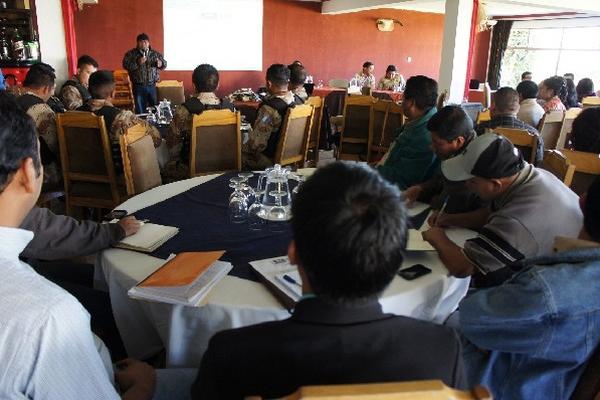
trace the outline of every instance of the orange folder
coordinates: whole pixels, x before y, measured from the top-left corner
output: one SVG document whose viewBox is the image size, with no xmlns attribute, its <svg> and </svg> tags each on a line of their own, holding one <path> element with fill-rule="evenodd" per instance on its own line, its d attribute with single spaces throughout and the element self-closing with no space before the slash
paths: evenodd
<svg viewBox="0 0 600 400">
<path fill-rule="evenodd" d="M 223 255 L 226 251 L 211 251 L 209 252 L 186 252 L 180 253 L 174 258 L 166 263 L 137 286 L 143 287 L 162 287 L 183 286 L 191 284 L 194 280 Z"/>
</svg>

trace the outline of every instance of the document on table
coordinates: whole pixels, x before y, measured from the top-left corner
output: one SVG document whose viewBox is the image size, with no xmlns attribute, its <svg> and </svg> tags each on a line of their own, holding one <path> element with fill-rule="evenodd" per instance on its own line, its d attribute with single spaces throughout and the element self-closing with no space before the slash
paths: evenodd
<svg viewBox="0 0 600 400">
<path fill-rule="evenodd" d="M 423 239 L 422 233 L 431 227 L 428 222 L 432 212 L 430 213 L 420 229 L 409 229 L 406 249 L 409 251 L 436 251 L 431 244 Z M 450 227 L 444 229 L 444 231 L 450 240 L 460 247 L 464 247 L 466 241 L 477 236 L 477 232 L 464 228 Z"/>
<path fill-rule="evenodd" d="M 251 267 L 256 271 L 259 277 L 263 282 L 272 292 L 279 301 L 288 309 L 292 309 L 302 296 L 301 280 L 296 266 L 290 264 L 287 256 L 284 256 L 267 259 L 254 261 L 250 262 Z"/>
<path fill-rule="evenodd" d="M 179 228 L 150 223 L 144 223 L 140 228 L 138 232 L 130 236 L 126 237 L 117 244 L 116 247 L 144 252 L 152 252 L 174 236 L 179 232 Z"/>
</svg>

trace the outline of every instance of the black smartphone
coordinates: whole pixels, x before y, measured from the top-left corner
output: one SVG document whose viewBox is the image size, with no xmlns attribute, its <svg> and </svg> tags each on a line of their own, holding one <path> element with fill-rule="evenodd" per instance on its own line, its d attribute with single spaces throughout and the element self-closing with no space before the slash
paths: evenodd
<svg viewBox="0 0 600 400">
<path fill-rule="evenodd" d="M 418 278 L 431 272 L 432 270 L 428 268 L 421 264 L 416 264 L 412 266 L 398 271 L 398 275 L 407 280 L 413 280 Z"/>
<path fill-rule="evenodd" d="M 111 221 L 115 219 L 121 219 L 128 215 L 128 212 L 125 210 L 114 210 L 109 213 L 103 216 L 102 220 L 105 221 Z"/>
</svg>

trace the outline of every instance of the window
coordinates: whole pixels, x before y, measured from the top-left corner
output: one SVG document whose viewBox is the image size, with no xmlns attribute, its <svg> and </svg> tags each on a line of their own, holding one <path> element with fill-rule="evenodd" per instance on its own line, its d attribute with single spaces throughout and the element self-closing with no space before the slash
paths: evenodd
<svg viewBox="0 0 600 400">
<path fill-rule="evenodd" d="M 521 80 L 521 74 L 525 71 L 532 71 L 534 81 L 539 82 L 548 77 L 555 75 L 561 75 L 568 72 L 575 74 L 575 84 L 582 78 L 589 77 L 600 89 L 600 26 L 594 27 L 554 27 L 532 28 L 512 28 L 506 52 L 503 59 L 501 71 L 501 86 L 508 86 L 515 87 Z"/>
</svg>

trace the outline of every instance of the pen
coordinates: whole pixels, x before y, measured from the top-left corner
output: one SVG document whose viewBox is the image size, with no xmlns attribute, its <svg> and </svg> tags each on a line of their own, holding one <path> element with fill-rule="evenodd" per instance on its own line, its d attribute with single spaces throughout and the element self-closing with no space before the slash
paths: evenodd
<svg viewBox="0 0 600 400">
<path fill-rule="evenodd" d="M 441 215 L 443 214 L 448 202 L 449 196 L 445 196 L 447 197 L 445 198 L 441 208 L 439 212 L 438 213 L 434 226 L 438 226 L 438 221 Z"/>
<path fill-rule="evenodd" d="M 286 274 L 284 274 L 283 277 L 284 280 L 292 284 L 295 284 L 299 286 L 303 286 L 295 280 L 295 279 L 290 276 Z"/>
</svg>

